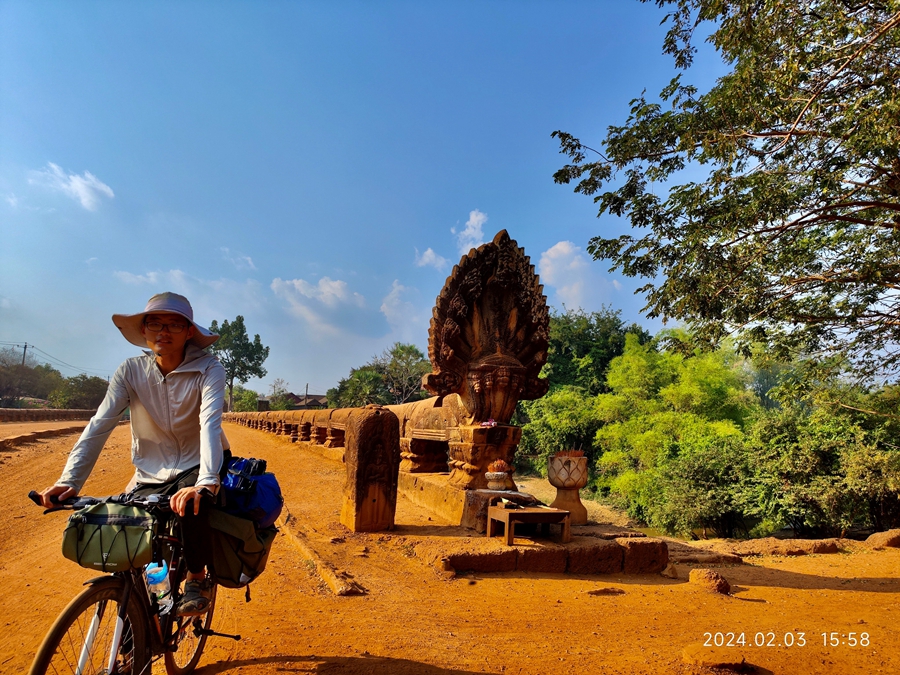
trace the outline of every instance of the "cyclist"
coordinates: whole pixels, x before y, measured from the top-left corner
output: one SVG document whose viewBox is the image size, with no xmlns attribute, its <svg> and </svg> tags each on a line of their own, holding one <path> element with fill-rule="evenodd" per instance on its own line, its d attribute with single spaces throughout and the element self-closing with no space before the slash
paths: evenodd
<svg viewBox="0 0 900 675">
<path fill-rule="evenodd" d="M 210 589 L 206 574 L 210 546 L 205 495 L 215 497 L 220 485 L 219 473 L 228 444 L 221 427 L 221 417 L 224 404 L 225 370 L 217 358 L 205 352 L 219 337 L 195 323 L 191 304 L 184 296 L 169 292 L 153 295 L 142 312 L 130 315 L 114 314 L 112 320 L 128 342 L 150 350 L 121 364 L 111 379 L 105 398 L 72 450 L 59 481 L 40 492 L 44 506 L 50 508 L 52 496 L 64 499 L 76 496 L 88 478 L 107 438 L 130 406 L 132 438 L 132 459 L 136 472 L 129 486 L 133 495 L 170 494 L 173 511 L 180 517 L 188 573 L 183 596 L 177 608 L 178 615 L 202 615 L 208 610 Z"/>
</svg>

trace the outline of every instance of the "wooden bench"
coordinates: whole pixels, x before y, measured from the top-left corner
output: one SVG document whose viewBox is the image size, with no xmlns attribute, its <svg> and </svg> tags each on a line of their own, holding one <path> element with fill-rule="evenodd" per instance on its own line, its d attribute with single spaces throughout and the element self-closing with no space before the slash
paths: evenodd
<svg viewBox="0 0 900 675">
<path fill-rule="evenodd" d="M 506 545 L 513 545 L 515 522 L 541 524 L 543 535 L 549 535 L 549 524 L 562 523 L 562 543 L 568 543 L 571 539 L 570 515 L 569 511 L 547 507 L 521 507 L 513 509 L 509 509 L 498 506 L 489 506 L 486 532 L 486 536 L 490 538 L 494 533 L 494 520 L 505 524 Z"/>
</svg>

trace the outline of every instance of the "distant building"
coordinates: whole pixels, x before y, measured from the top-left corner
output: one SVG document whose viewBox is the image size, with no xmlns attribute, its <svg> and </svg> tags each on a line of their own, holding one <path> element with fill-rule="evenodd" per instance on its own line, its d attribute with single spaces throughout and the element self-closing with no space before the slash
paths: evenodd
<svg viewBox="0 0 900 675">
<path fill-rule="evenodd" d="M 327 395 L 321 395 L 311 394 L 307 396 L 302 395 L 298 396 L 290 392 L 288 395 L 292 403 L 292 408 L 297 410 L 314 409 L 321 409 L 327 407 Z"/>
<path fill-rule="evenodd" d="M 327 407 L 327 399 L 326 395 L 321 395 L 311 394 L 307 396 L 301 395 L 299 396 L 289 391 L 285 396 L 290 403 L 290 409 L 295 410 L 322 409 Z M 257 411 L 262 412 L 270 410 L 270 401 L 271 397 L 266 397 L 260 396 L 257 402 Z"/>
</svg>

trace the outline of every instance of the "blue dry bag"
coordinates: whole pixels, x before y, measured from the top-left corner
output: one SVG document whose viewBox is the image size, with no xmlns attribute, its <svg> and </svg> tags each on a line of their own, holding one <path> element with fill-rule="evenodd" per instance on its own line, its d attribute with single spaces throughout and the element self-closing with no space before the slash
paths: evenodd
<svg viewBox="0 0 900 675">
<path fill-rule="evenodd" d="M 283 499 L 279 485 L 274 475 L 266 470 L 266 460 L 239 458 L 235 457 L 227 459 L 227 473 L 222 482 L 226 502 L 222 510 L 233 515 L 253 520 L 259 529 L 272 526 L 282 511 Z"/>
</svg>

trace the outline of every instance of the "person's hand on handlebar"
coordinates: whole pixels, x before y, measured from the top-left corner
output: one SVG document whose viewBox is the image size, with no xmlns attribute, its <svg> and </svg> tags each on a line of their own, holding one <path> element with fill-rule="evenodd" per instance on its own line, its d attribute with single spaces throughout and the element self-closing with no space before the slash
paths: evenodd
<svg viewBox="0 0 900 675">
<path fill-rule="evenodd" d="M 170 506 L 173 512 L 182 517 L 184 516 L 188 508 L 188 504 L 193 500 L 193 511 L 194 515 L 198 515 L 202 496 L 214 494 L 210 486 L 202 485 L 204 486 L 194 486 L 182 488 L 171 497 L 170 502 Z"/>
<path fill-rule="evenodd" d="M 54 485 L 39 492 L 42 506 L 47 509 L 58 507 L 58 503 L 50 500 L 55 497 L 57 501 L 63 501 L 70 498 L 77 497 L 79 491 L 75 488 L 63 485 Z"/>
</svg>

